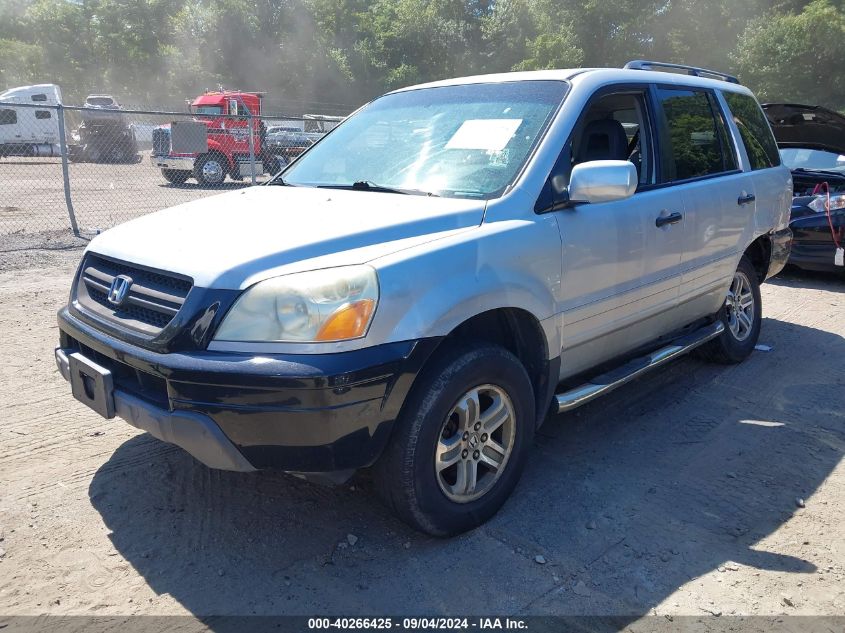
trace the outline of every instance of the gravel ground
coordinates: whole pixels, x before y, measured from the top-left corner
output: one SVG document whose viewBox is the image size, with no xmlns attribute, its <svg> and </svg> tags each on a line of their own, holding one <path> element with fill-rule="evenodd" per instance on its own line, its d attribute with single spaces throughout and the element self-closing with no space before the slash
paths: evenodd
<svg viewBox="0 0 845 633">
<path fill-rule="evenodd" d="M 0 374 L 4 417 L 0 435 L 0 614 L 195 614 L 505 614 L 694 615 L 845 614 L 845 491 L 843 394 L 845 390 L 845 279 L 791 274 L 763 286 L 764 318 L 761 342 L 773 346 L 736 367 L 714 366 L 689 357 L 572 413 L 549 419 L 537 436 L 530 463 L 512 499 L 487 525 L 457 538 L 439 541 L 411 531 L 380 506 L 365 474 L 336 489 L 318 487 L 278 473 L 242 474 L 208 470 L 181 450 L 158 441 L 118 420 L 106 421 L 72 399 L 52 360 L 57 334 L 55 311 L 64 301 L 80 251 L 71 243 L 56 250 L 0 253 L 0 320 L 5 326 Z"/>
<path fill-rule="evenodd" d="M 150 165 L 149 152 L 143 152 L 141 162 L 134 164 L 112 164 L 70 163 L 69 170 L 72 203 L 80 231 L 89 235 L 140 215 L 220 192 L 221 188 L 206 188 L 191 180 L 182 185 L 173 185 L 166 182 L 158 169 Z M 54 236 L 70 233 L 70 223 L 65 199 L 60 159 L 44 158 L 2 158 L 0 162 L 0 250 L 50 245 Z M 240 188 L 249 183 L 247 177 L 243 182 L 226 181 L 223 189 Z"/>
</svg>

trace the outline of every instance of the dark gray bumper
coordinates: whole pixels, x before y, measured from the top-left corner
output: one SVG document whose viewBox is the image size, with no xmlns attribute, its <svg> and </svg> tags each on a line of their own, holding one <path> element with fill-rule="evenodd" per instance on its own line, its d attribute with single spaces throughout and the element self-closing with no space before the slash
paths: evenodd
<svg viewBox="0 0 845 633">
<path fill-rule="evenodd" d="M 120 390 L 113 390 L 114 414 L 133 426 L 149 433 L 160 440 L 179 446 L 210 468 L 234 471 L 247 472 L 256 470 L 226 436 L 212 419 L 200 413 L 185 411 L 168 411 Z M 60 373 L 66 380 L 70 381 L 70 364 L 68 355 L 71 351 L 56 347 L 55 354 L 56 363 Z"/>
</svg>

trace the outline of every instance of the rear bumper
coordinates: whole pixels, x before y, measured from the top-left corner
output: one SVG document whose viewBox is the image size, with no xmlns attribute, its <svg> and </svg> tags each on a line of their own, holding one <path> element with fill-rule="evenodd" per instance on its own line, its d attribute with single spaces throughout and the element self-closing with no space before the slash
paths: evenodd
<svg viewBox="0 0 845 633">
<path fill-rule="evenodd" d="M 254 355 L 218 352 L 158 353 L 135 346 L 94 329 L 63 309 L 59 314 L 60 344 L 55 357 L 63 377 L 70 379 L 67 356 L 75 351 L 109 370 L 113 374 L 115 415 L 161 439 L 180 446 L 210 467 L 238 471 L 272 468 L 298 473 L 332 473 L 336 478 L 373 463 L 386 445 L 394 421 L 419 370 L 438 343 L 438 338 L 394 343 L 351 352 L 315 355 Z"/>
<path fill-rule="evenodd" d="M 793 234 L 791 228 L 786 228 L 778 231 L 774 231 L 771 235 L 771 254 L 769 268 L 766 275 L 766 279 L 770 278 L 778 274 L 785 266 L 792 250 Z"/>
<path fill-rule="evenodd" d="M 151 155 L 151 162 L 154 166 L 162 169 L 183 170 L 193 171 L 195 160 L 193 157 L 181 157 L 163 156 Z"/>
</svg>

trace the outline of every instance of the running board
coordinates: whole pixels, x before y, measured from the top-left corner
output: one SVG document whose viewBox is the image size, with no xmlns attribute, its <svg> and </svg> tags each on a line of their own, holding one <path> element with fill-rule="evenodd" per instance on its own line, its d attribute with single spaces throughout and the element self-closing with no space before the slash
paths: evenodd
<svg viewBox="0 0 845 633">
<path fill-rule="evenodd" d="M 611 371 L 593 378 L 583 385 L 556 395 L 559 413 L 569 411 L 605 394 L 625 384 L 647 372 L 691 351 L 721 334 L 725 328 L 720 320 L 679 338 L 672 343 L 652 353 L 635 359 Z"/>
</svg>

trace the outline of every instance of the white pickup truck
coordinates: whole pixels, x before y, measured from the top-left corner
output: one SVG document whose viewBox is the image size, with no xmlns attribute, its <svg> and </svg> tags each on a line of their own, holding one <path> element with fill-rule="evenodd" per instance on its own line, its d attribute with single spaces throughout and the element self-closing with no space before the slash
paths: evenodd
<svg viewBox="0 0 845 633">
<path fill-rule="evenodd" d="M 569 410 L 693 349 L 718 362 L 738 363 L 752 352 L 761 327 L 760 283 L 781 269 L 789 254 L 790 171 L 781 163 L 770 127 L 753 95 L 732 77 L 714 71 L 638 61 L 622 69 L 572 69 L 461 78 L 398 90 L 367 104 L 265 185 L 195 201 L 134 220 L 97 236 L 85 252 L 67 306 L 59 312 L 60 342 L 55 358 L 75 397 L 106 417 L 114 416 L 184 448 L 209 467 L 243 471 L 276 468 L 311 478 L 342 480 L 359 468 L 372 467 L 378 491 L 403 520 L 428 533 L 447 536 L 477 526 L 497 511 L 514 488 L 531 451 L 533 434 L 550 412 Z"/>
</svg>

